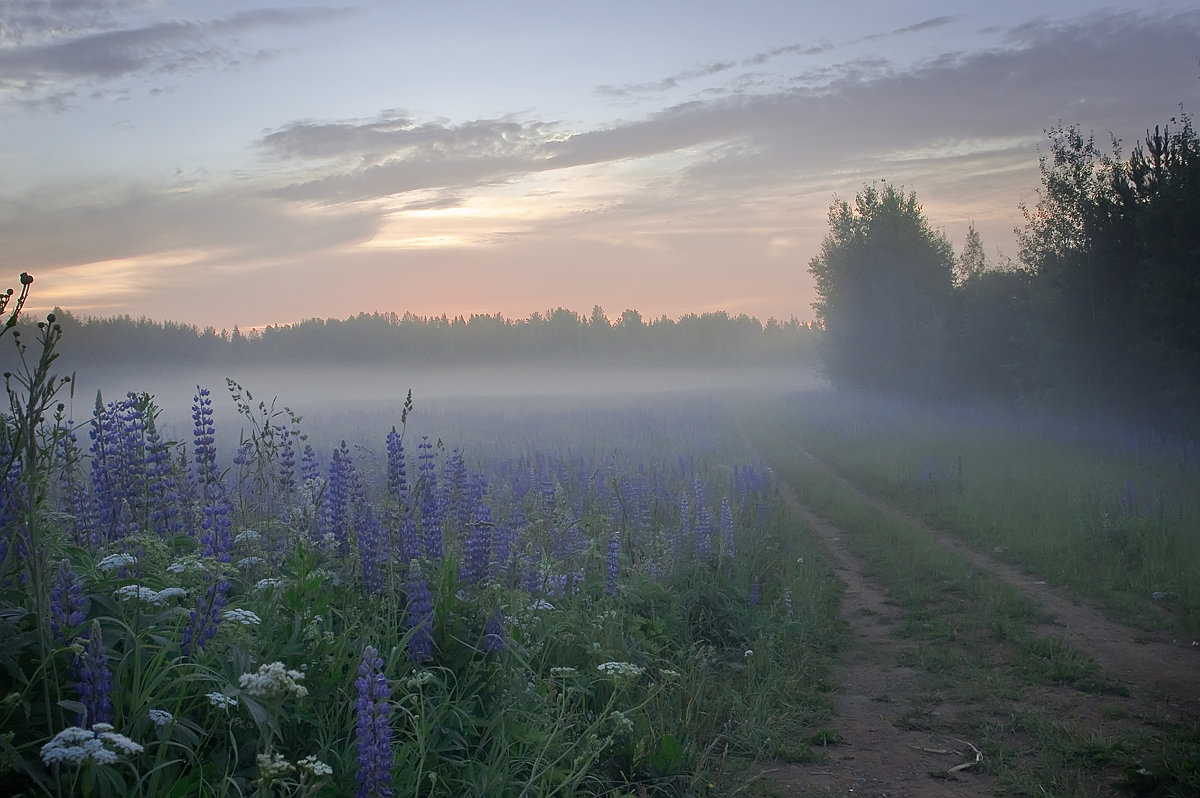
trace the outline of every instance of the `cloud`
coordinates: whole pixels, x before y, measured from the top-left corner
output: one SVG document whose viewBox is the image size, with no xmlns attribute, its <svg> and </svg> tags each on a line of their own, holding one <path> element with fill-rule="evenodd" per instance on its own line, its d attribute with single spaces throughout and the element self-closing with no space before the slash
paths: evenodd
<svg viewBox="0 0 1200 798">
<path fill-rule="evenodd" d="M 64 85 L 110 81 L 134 74 L 159 74 L 184 73 L 216 67 L 225 68 L 238 61 L 243 49 L 236 37 L 256 28 L 307 25 L 342 17 L 347 11 L 329 8 L 255 9 L 208 21 L 159 21 L 132 27 L 116 25 L 117 11 L 131 7 L 133 3 L 92 3 L 86 3 L 61 18 L 35 14 L 26 9 L 6 13 L 9 19 L 0 18 L 0 23 L 17 31 L 9 38 L 16 43 L 0 46 L 0 89 L 18 95 L 18 101 L 28 107 L 38 107 L 40 96 L 65 97 Z M 22 43 L 36 34 L 37 43 Z"/>
<path fill-rule="evenodd" d="M 813 56 L 822 54 L 833 49 L 833 45 L 827 42 L 817 45 L 791 45 L 777 48 L 757 53 L 743 60 L 743 66 L 754 66 L 761 65 L 777 57 L 787 55 L 806 55 Z"/>
<path fill-rule="evenodd" d="M 941 141 L 946 159 L 990 150 L 1032 156 L 1027 145 L 1060 119 L 1089 126 L 1102 120 L 1116 131 L 1130 131 L 1170 111 L 1180 98 L 1164 97 L 1163 69 L 1190 70 L 1200 22 L 1188 14 L 1153 16 L 1132 13 L 1096 16 L 1070 23 L 1034 23 L 1009 32 L 1002 45 L 982 52 L 946 54 L 901 70 L 883 61 L 852 61 L 793 76 L 798 88 L 760 93 L 741 93 L 681 103 L 638 120 L 572 133 L 551 121 L 503 119 L 423 123 L 404 116 L 364 121 L 296 123 L 267 135 L 259 143 L 266 152 L 294 159 L 337 159 L 338 166 L 319 179 L 298 182 L 279 191 L 279 196 L 323 202 L 358 201 L 429 189 L 453 189 L 509 181 L 552 170 L 676 154 L 691 150 L 692 177 L 723 174 L 730 179 L 791 179 L 792 172 L 887 162 L 889 152 L 904 153 L 895 160 L 913 161 L 912 152 L 935 153 Z M 898 31 L 915 30 L 947 24 L 941 16 Z"/>
<path fill-rule="evenodd" d="M 718 61 L 700 67 L 683 71 L 656 81 L 645 83 L 626 84 L 621 86 L 601 85 L 595 90 L 602 95 L 612 97 L 625 97 L 652 92 L 663 92 L 678 88 L 684 83 L 722 73 L 737 66 L 736 62 L 724 61 Z"/>
<path fill-rule="evenodd" d="M 897 28 L 887 33 L 871 34 L 864 37 L 859 41 L 868 41 L 877 40 L 894 36 L 909 34 L 942 27 L 955 21 L 956 17 L 944 15 L 924 20 L 914 24 Z"/>
<path fill-rule="evenodd" d="M 206 252 L 206 257 L 197 259 L 208 272 L 235 264 L 284 262 L 297 255 L 350 247 L 372 238 L 379 226 L 379 213 L 364 209 L 318 212 L 260 195 L 257 190 L 245 188 L 192 187 L 195 181 L 185 180 L 177 187 L 94 187 L 89 193 L 80 186 L 71 198 L 37 196 L 0 208 L 0 247 L 11 260 L 36 273 L 51 272 L 79 263 L 124 262 L 175 252 Z"/>
<path fill-rule="evenodd" d="M 53 38 L 72 36 L 117 27 L 117 21 L 122 13 L 150 6 L 154 0 L 73 0 L 66 2 L 51 0 L 7 0 L 0 8 L 0 44 L 23 44 Z"/>
</svg>

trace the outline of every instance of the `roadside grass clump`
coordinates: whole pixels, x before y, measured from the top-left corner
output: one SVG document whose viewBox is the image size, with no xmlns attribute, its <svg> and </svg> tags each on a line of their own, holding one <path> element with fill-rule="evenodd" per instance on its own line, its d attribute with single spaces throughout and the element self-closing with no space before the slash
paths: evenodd
<svg viewBox="0 0 1200 798">
<path fill-rule="evenodd" d="M 960 537 L 971 545 L 1053 583 L 1065 585 L 1104 604 L 1116 619 L 1146 628 L 1193 634 L 1200 626 L 1200 591 L 1193 576 L 1200 567 L 1200 464 L 1195 445 L 1130 430 L 1082 426 L 1042 419 L 1016 418 L 951 407 L 933 407 L 814 393 L 794 396 L 774 409 L 807 449 L 864 490 Z"/>
<path fill-rule="evenodd" d="M 0 424 L 0 793 L 92 796 L 691 795 L 736 785 L 739 763 L 765 757 L 804 758 L 813 731 L 827 725 L 829 706 L 822 691 L 840 632 L 830 619 L 838 593 L 779 505 L 772 478 L 758 465 L 730 465 L 718 432 L 701 451 L 660 446 L 647 458 L 642 426 L 628 456 L 610 427 L 550 448 L 526 448 L 523 428 L 497 430 L 480 461 L 430 435 L 406 435 L 413 402 L 396 402 L 394 425 L 374 449 L 311 439 L 294 411 L 261 401 L 233 379 L 226 385 L 243 427 L 227 460 L 210 390 L 196 386 L 189 440 L 168 439 L 154 396 L 133 392 L 113 401 L 97 395 L 90 420 L 76 423 L 54 397 L 66 383 L 52 374 L 60 333 L 49 318 L 23 371 L 9 376 L 10 411 Z M 696 423 L 678 403 L 671 410 L 681 425 Z M 697 418 L 716 418 L 708 405 Z"/>
</svg>

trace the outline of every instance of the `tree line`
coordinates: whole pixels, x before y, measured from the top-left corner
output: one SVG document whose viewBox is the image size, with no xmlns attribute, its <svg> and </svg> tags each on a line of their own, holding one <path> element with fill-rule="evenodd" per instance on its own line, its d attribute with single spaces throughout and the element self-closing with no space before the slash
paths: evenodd
<svg viewBox="0 0 1200 798">
<path fill-rule="evenodd" d="M 427 317 L 389 312 L 362 313 L 345 319 L 316 318 L 244 332 L 236 327 L 231 331 L 127 316 L 79 318 L 61 308 L 54 311 L 69 343 L 64 349 L 63 360 L 67 366 L 107 364 L 247 365 L 378 364 L 402 363 L 449 364 L 504 361 L 568 361 L 660 364 L 769 363 L 814 363 L 816 332 L 811 325 L 793 318 L 783 323 L 771 317 L 765 324 L 753 316 L 713 312 L 646 320 L 637 310 L 626 310 L 612 322 L 597 305 L 588 317 L 562 307 L 519 320 L 485 314 Z"/>
<path fill-rule="evenodd" d="M 828 376 L 838 386 L 887 394 L 1079 412 L 1193 434 L 1200 428 L 1200 228 L 1200 145 L 1189 115 L 1183 114 L 1150 131 L 1126 156 L 1115 138 L 1107 151 L 1075 126 L 1050 129 L 1048 151 L 1040 160 L 1041 182 L 1036 206 L 1021 206 L 1026 224 L 1018 230 L 1019 260 L 1000 264 L 990 262 L 972 225 L 962 252 L 956 254 L 944 233 L 931 228 L 915 195 L 889 184 L 865 186 L 853 203 L 836 199 L 829 210 L 829 231 L 808 269 L 816 280 L 818 322 L 825 328 L 820 356 Z"/>
</svg>

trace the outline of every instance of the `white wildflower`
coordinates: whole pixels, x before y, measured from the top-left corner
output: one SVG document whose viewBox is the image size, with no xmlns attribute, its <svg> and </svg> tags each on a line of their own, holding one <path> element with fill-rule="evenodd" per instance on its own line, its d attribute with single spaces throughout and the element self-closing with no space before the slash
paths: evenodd
<svg viewBox="0 0 1200 798">
<path fill-rule="evenodd" d="M 264 562 L 263 558 L 256 556 L 249 556 L 241 559 L 237 561 L 236 566 L 239 568 L 243 568 L 262 563 Z"/>
<path fill-rule="evenodd" d="M 261 618 L 251 611 L 239 608 L 224 610 L 222 618 L 230 622 L 248 626 L 261 624 Z"/>
<path fill-rule="evenodd" d="M 539 598 L 530 604 L 529 608 L 532 610 L 553 610 L 556 608 L 551 603 L 543 599 Z"/>
<path fill-rule="evenodd" d="M 290 696 L 303 697 L 307 695 L 307 689 L 298 682 L 306 677 L 301 671 L 286 669 L 282 662 L 274 662 L 260 666 L 256 674 L 244 673 L 239 678 L 240 687 L 246 692 L 257 697 L 268 697 L 285 698 Z"/>
<path fill-rule="evenodd" d="M 277 587 L 283 585 L 285 580 L 281 578 L 266 578 L 258 580 L 254 588 L 255 591 L 260 591 L 269 588 Z"/>
<path fill-rule="evenodd" d="M 613 722 L 616 733 L 626 732 L 631 733 L 634 729 L 633 721 L 620 711 L 613 710 L 610 715 L 610 719 Z"/>
<path fill-rule="evenodd" d="M 612 661 L 599 664 L 596 669 L 608 676 L 621 677 L 629 676 L 632 677 L 642 674 L 643 670 L 640 666 L 627 662 Z"/>
<path fill-rule="evenodd" d="M 575 668 L 567 666 L 557 666 L 551 668 L 551 675 L 556 676 L 571 676 L 576 674 L 577 672 Z"/>
<path fill-rule="evenodd" d="M 236 535 L 233 541 L 235 544 L 248 541 L 258 541 L 261 537 L 260 533 L 255 530 L 247 529 Z"/>
<path fill-rule="evenodd" d="M 135 599 L 157 606 L 161 606 L 170 598 L 187 595 L 183 588 L 174 587 L 166 588 L 159 592 L 147 587 L 138 585 L 127 585 L 118 588 L 113 595 L 126 600 Z"/>
<path fill-rule="evenodd" d="M 171 713 L 157 709 L 150 709 L 147 714 L 150 720 L 157 726 L 163 726 L 168 724 L 173 721 L 173 717 Z"/>
<path fill-rule="evenodd" d="M 297 764 L 301 770 L 303 770 L 314 776 L 323 776 L 332 774 L 333 770 L 332 767 L 320 760 L 314 755 L 310 755 L 298 761 Z"/>
<path fill-rule="evenodd" d="M 126 553 L 117 553 L 106 556 L 97 563 L 97 567 L 101 570 L 107 572 L 131 566 L 137 562 L 136 556 Z"/>
<path fill-rule="evenodd" d="M 280 777 L 294 770 L 294 766 L 279 753 L 270 754 L 256 754 L 256 762 L 260 777 L 267 781 Z"/>
<path fill-rule="evenodd" d="M 414 691 L 436 681 L 436 675 L 431 671 L 427 670 L 423 670 L 417 672 L 405 681 L 405 686 L 408 691 Z"/>
<path fill-rule="evenodd" d="M 209 700 L 211 705 L 224 709 L 228 709 L 233 706 L 237 706 L 238 702 L 236 697 L 226 695 L 220 692 L 210 692 L 205 695 Z"/>
<path fill-rule="evenodd" d="M 142 746 L 121 734 L 114 732 L 111 725 L 104 723 L 96 723 L 90 730 L 75 726 L 64 729 L 41 748 L 41 756 L 44 763 L 48 765 L 59 763 L 82 764 L 90 760 L 100 764 L 110 764 L 116 761 L 118 754 L 138 754 L 144 750 Z"/>
<path fill-rule="evenodd" d="M 754 653 L 753 650 L 747 649 L 744 653 L 744 657 L 748 659 L 748 658 L 752 657 Z"/>
<path fill-rule="evenodd" d="M 203 572 L 207 570 L 206 566 L 196 557 L 190 556 L 174 562 L 166 567 L 167 571 L 174 574 L 181 574 L 190 571 L 198 571 Z"/>
</svg>

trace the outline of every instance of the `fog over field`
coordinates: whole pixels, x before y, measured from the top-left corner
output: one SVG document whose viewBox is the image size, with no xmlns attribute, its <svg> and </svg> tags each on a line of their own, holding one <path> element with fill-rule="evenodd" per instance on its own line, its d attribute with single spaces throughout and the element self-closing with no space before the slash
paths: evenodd
<svg viewBox="0 0 1200 798">
<path fill-rule="evenodd" d="M 173 440 L 191 439 L 191 409 L 198 386 L 211 390 L 220 440 L 228 444 L 246 420 L 238 418 L 225 378 L 231 378 L 251 393 L 255 407 L 260 401 L 281 411 L 286 406 L 305 419 L 301 427 L 315 434 L 323 445 L 326 437 L 339 436 L 359 444 L 376 444 L 399 419 L 409 389 L 416 408 L 407 426 L 416 433 L 448 437 L 452 432 L 437 425 L 452 417 L 462 424 L 464 415 L 493 415 L 497 413 L 565 412 L 593 407 L 654 406 L 741 392 L 778 395 L 825 386 L 820 376 L 811 369 L 775 366 L 670 367 L 581 365 L 577 368 L 554 364 L 543 367 L 526 365 L 375 367 L 315 367 L 311 369 L 207 366 L 137 372 L 108 369 L 92 374 L 85 367 L 77 373 L 73 397 L 64 392 L 60 398 L 69 404 L 69 415 L 78 423 L 89 419 L 99 389 L 106 404 L 132 391 L 150 393 L 161 410 L 160 429 Z M 449 446 L 463 441 L 446 440 Z"/>
</svg>

